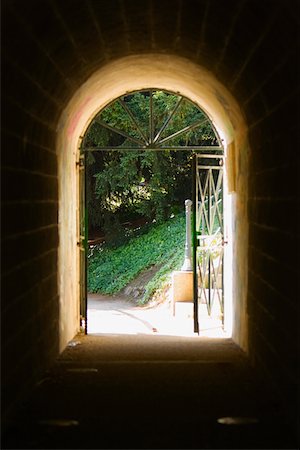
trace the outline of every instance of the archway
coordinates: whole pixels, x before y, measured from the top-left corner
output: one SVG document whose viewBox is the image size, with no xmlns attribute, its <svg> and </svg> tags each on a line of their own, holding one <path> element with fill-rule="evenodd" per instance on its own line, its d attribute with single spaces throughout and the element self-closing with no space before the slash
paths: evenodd
<svg viewBox="0 0 300 450">
<path fill-rule="evenodd" d="M 228 250 L 224 255 L 224 246 L 233 241 L 229 236 L 224 206 L 230 202 L 224 195 L 224 183 L 227 179 L 223 164 L 224 154 L 222 142 L 209 118 L 200 107 L 181 95 L 154 88 L 127 93 L 116 99 L 98 113 L 91 121 L 82 141 L 80 159 L 80 193 L 81 305 L 81 323 L 86 332 L 113 333 L 120 331 L 115 325 L 117 313 L 123 319 L 143 313 L 147 315 L 147 308 L 142 311 L 137 307 L 150 301 L 155 291 L 163 288 L 166 294 L 159 299 L 170 310 L 163 321 L 158 319 L 159 309 L 152 310 L 152 320 L 160 322 L 149 327 L 160 334 L 173 332 L 181 336 L 184 329 L 212 336 L 231 336 L 231 295 L 224 295 L 224 273 L 232 275 L 227 263 Z M 92 225 L 95 233 L 101 235 L 100 247 L 89 237 Z M 188 206 L 187 226 L 191 232 L 185 233 L 183 216 L 186 201 Z M 125 296 L 133 308 L 136 302 L 136 308 L 127 313 L 127 303 L 116 305 Z M 104 319 L 107 312 L 107 303 L 111 303 L 111 313 Z M 151 238 L 155 230 L 157 234 L 155 246 Z M 134 321 L 131 328 L 127 325 L 126 330 L 134 332 L 135 326 Z M 125 227 L 131 224 L 132 232 L 125 231 Z M 106 294 L 115 294 L 118 298 L 102 296 Z M 152 295 L 149 291 L 148 282 L 152 283 Z M 142 231 L 140 226 L 143 222 L 148 224 Z M 155 288 L 151 277 L 156 276 Z M 191 220 L 191 206 L 193 206 L 193 220 Z M 165 328 L 168 322 L 172 329 Z M 141 287 L 133 288 L 137 282 Z M 182 241 L 186 234 L 187 242 Z M 140 225 L 135 229 L 135 222 Z"/>
<path fill-rule="evenodd" d="M 116 98 L 125 93 L 155 86 L 161 89 L 170 90 L 188 98 L 204 110 L 214 125 L 224 144 L 225 161 L 228 177 L 228 190 L 231 197 L 232 253 L 235 257 L 232 263 L 232 285 L 227 287 L 233 297 L 233 338 L 243 349 L 247 349 L 247 313 L 246 308 L 247 278 L 247 154 L 246 127 L 239 108 L 230 94 L 209 72 L 185 59 L 167 55 L 144 55 L 126 57 L 111 63 L 98 71 L 76 92 L 63 114 L 59 123 L 57 145 L 59 173 L 59 216 L 60 238 L 59 261 L 60 319 L 60 344 L 62 349 L 79 329 L 79 303 L 80 251 L 78 246 L 79 230 L 79 149 L 84 133 L 95 114 Z"/>
</svg>

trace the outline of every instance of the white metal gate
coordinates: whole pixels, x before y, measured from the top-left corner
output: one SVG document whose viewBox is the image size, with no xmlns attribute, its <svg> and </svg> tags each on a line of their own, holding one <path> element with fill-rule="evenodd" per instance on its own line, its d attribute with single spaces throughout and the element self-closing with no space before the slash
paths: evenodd
<svg viewBox="0 0 300 450">
<path fill-rule="evenodd" d="M 208 313 L 210 316 L 214 308 L 218 307 L 222 316 L 222 321 L 224 324 L 224 285 L 223 281 L 224 257 L 224 231 L 223 208 L 223 155 L 219 154 L 196 154 L 194 164 L 194 181 L 195 185 L 194 194 L 194 289 L 195 332 L 199 330 L 198 317 L 198 309 L 200 304 L 206 304 Z"/>
</svg>

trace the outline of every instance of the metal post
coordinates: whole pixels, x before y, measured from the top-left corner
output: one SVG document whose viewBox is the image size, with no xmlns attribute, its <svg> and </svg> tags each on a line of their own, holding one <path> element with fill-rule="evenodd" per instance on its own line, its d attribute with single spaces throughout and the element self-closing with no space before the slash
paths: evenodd
<svg viewBox="0 0 300 450">
<path fill-rule="evenodd" d="M 192 263 L 191 244 L 191 211 L 192 201 L 188 199 L 189 200 L 185 200 L 186 214 L 186 232 L 185 253 L 185 258 L 184 263 L 181 269 L 183 271 L 192 271 L 193 269 Z"/>
<path fill-rule="evenodd" d="M 197 231 L 197 221 L 198 201 L 198 185 L 197 181 L 198 165 L 198 158 L 196 154 L 193 155 L 192 172 L 192 188 L 193 210 L 193 217 L 192 215 L 193 223 L 193 285 L 194 309 L 194 332 L 199 334 L 198 299 L 198 287 L 197 264 L 197 248 L 198 244 Z"/>
</svg>

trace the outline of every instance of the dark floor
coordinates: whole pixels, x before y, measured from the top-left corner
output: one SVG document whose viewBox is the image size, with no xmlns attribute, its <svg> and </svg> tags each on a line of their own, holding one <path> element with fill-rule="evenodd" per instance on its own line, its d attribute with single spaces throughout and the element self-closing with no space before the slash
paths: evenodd
<svg viewBox="0 0 300 450">
<path fill-rule="evenodd" d="M 220 449 L 283 449 L 298 448 L 279 401 L 268 385 L 251 369 L 243 352 L 228 339 L 215 339 L 136 335 L 104 335 L 100 336 L 80 336 L 73 340 L 53 367 L 40 382 L 31 398 L 23 406 L 3 437 L 2 448 L 9 449 L 108 449 L 112 448 L 171 449 L 175 448 Z M 226 419 L 224 424 L 221 418 L 238 418 L 238 422 Z"/>
</svg>

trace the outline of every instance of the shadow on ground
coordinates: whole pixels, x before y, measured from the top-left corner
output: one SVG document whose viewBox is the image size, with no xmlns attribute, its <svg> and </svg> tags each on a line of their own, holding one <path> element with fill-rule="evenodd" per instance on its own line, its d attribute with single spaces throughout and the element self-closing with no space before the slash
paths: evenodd
<svg viewBox="0 0 300 450">
<path fill-rule="evenodd" d="M 13 449 L 109 449 L 150 448 L 171 449 L 175 448 L 216 449 L 279 449 L 296 448 L 293 437 L 279 400 L 264 381 L 250 366 L 243 352 L 229 339 L 217 339 L 136 334 L 128 335 L 77 336 L 68 346 L 54 365 L 40 381 L 29 399 L 23 404 L 4 435 L 2 448 Z M 223 418 L 239 418 L 238 422 L 230 419 Z"/>
</svg>

